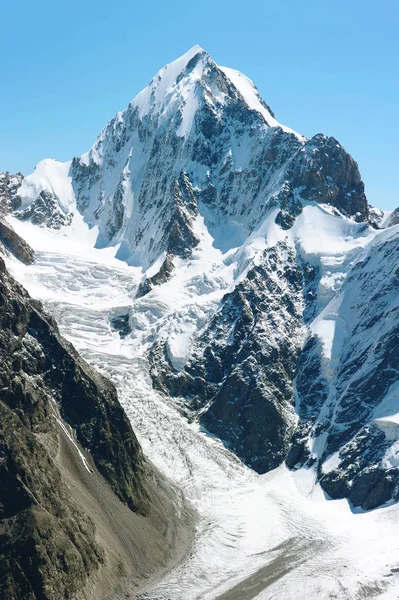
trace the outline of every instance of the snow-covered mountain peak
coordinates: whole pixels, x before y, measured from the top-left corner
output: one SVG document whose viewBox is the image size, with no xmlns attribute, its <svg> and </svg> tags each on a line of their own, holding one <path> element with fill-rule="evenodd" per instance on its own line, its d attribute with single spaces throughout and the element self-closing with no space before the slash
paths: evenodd
<svg viewBox="0 0 399 600">
<path fill-rule="evenodd" d="M 261 98 L 255 84 L 247 77 L 238 71 L 225 67 L 219 67 L 209 54 L 198 45 L 194 45 L 190 50 L 180 57 L 160 70 L 146 87 L 132 100 L 131 106 L 138 107 L 141 118 L 157 109 L 164 112 L 169 104 L 174 100 L 184 104 L 185 108 L 184 113 L 189 114 L 191 118 L 198 107 L 198 97 L 195 97 L 195 85 L 199 83 L 205 91 L 208 102 L 225 104 L 235 95 L 231 87 L 231 83 L 249 109 L 257 111 L 264 119 L 265 123 L 271 127 L 282 127 L 285 131 L 296 134 L 299 138 L 305 139 L 292 130 L 280 124 L 276 119 L 272 111 Z M 180 129 L 180 135 L 188 134 L 187 127 L 183 125 Z"/>
<path fill-rule="evenodd" d="M 281 127 L 285 132 L 293 134 L 302 141 L 306 139 L 292 129 L 279 123 L 270 107 L 262 100 L 254 83 L 247 77 L 238 71 L 225 67 L 219 67 L 209 54 L 198 45 L 194 45 L 190 50 L 158 71 L 147 86 L 131 101 L 127 109 L 119 113 L 108 124 L 100 134 L 90 152 L 83 155 L 80 159 L 87 164 L 92 160 L 98 163 L 102 156 L 101 147 L 109 129 L 116 129 L 136 111 L 141 121 L 147 117 L 157 118 L 159 122 L 171 121 L 177 124 L 175 134 L 180 137 L 185 137 L 189 134 L 194 123 L 196 113 L 202 111 L 205 103 L 219 119 L 224 107 L 243 104 L 251 111 L 256 111 L 262 118 L 261 125 L 269 127 Z"/>
<path fill-rule="evenodd" d="M 178 99 L 182 102 L 187 102 L 188 97 L 193 84 L 198 81 L 200 81 L 207 66 L 211 68 L 215 64 L 209 55 L 203 49 L 196 45 L 183 55 L 171 63 L 162 68 L 153 78 L 148 86 L 141 91 L 130 103 L 130 107 L 137 107 L 141 118 L 157 110 L 161 112 L 165 110 L 171 101 Z"/>
<path fill-rule="evenodd" d="M 196 232 L 199 216 L 218 250 L 225 252 L 244 243 L 271 216 L 282 230 L 290 229 L 307 201 L 331 205 L 337 214 L 362 221 L 369 217 L 364 189 L 356 163 L 334 139 L 319 135 L 309 140 L 277 122 L 272 111 L 261 98 L 253 82 L 240 72 L 224 67 L 219 67 L 208 53 L 198 46 L 193 46 L 188 52 L 160 70 L 145 88 L 105 126 L 89 152 L 67 163 L 47 160 L 41 162 L 33 174 L 26 178 L 19 190 L 19 201 L 12 202 L 19 218 L 56 227 L 68 225 L 79 212 L 90 228 L 98 227 L 97 246 L 114 246 L 118 257 L 146 270 L 166 254 L 187 259 L 200 240 Z"/>
</svg>

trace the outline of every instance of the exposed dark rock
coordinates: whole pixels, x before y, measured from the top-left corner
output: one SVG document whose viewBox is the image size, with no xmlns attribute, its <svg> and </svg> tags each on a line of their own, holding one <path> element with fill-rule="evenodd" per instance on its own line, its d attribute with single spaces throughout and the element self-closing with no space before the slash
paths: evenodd
<svg viewBox="0 0 399 600">
<path fill-rule="evenodd" d="M 399 224 L 399 207 L 392 212 L 392 213 L 389 219 L 388 224 L 389 227 Z"/>
<path fill-rule="evenodd" d="M 119 334 L 122 339 L 129 335 L 132 331 L 129 320 L 129 314 L 120 315 L 112 318 L 111 323 L 112 328 L 119 332 Z"/>
<path fill-rule="evenodd" d="M 364 221 L 368 219 L 368 206 L 363 185 L 357 164 L 334 137 L 327 137 L 322 134 L 318 134 L 306 142 L 302 150 L 296 154 L 288 169 L 287 178 L 292 189 L 300 188 L 300 196 L 304 199 L 329 204 L 337 209 L 345 215 L 355 217 L 359 220 Z"/>
<path fill-rule="evenodd" d="M 368 205 L 369 215 L 369 222 L 375 229 L 379 229 L 383 222 L 384 218 L 384 211 L 380 209 L 370 205 Z"/>
<path fill-rule="evenodd" d="M 322 465 L 319 471 L 320 484 L 332 498 L 346 497 L 355 505 L 368 510 L 397 497 L 397 477 L 396 470 L 384 465 L 384 455 L 396 439 L 387 439 L 384 432 L 373 419 L 374 412 L 399 376 L 397 357 L 399 350 L 399 313 L 394 299 L 398 293 L 399 279 L 394 267 L 399 261 L 399 236 L 395 236 L 374 245 L 364 260 L 358 262 L 349 274 L 343 286 L 343 311 L 350 311 L 350 320 L 346 317 L 346 336 L 342 346 L 339 363 L 335 367 L 333 385 L 326 379 L 322 364 L 322 350 L 315 337 L 309 337 L 302 350 L 297 366 L 296 386 L 298 399 L 297 408 L 300 419 L 287 463 L 291 468 L 299 464 L 309 465 L 314 460 L 307 451 L 309 438 L 316 438 L 323 433 L 325 439 L 323 452 L 320 458 L 321 465 L 333 454 L 339 452 L 339 466 L 327 474 L 323 473 Z"/>
<path fill-rule="evenodd" d="M 198 244 L 199 240 L 193 231 L 193 221 L 198 214 L 198 207 L 195 193 L 189 177 L 186 172 L 182 172 L 175 183 L 174 190 L 174 208 L 172 216 L 164 234 L 168 237 L 167 250 L 169 254 L 186 258 L 191 254 L 192 248 Z M 171 268 L 171 257 L 164 264 L 165 266 L 164 273 Z"/>
<path fill-rule="evenodd" d="M 60 336 L 55 321 L 44 313 L 40 303 L 31 299 L 27 293 L 7 272 L 4 262 L 0 259 L 0 597 L 9 600 L 56 600 L 60 599 L 81 600 L 99 598 L 94 582 L 102 581 L 98 573 L 107 568 L 104 591 L 120 576 L 126 574 L 125 565 L 142 575 L 164 563 L 166 551 L 177 559 L 179 554 L 173 544 L 177 543 L 172 496 L 157 486 L 153 471 L 146 463 L 136 438 L 118 400 L 114 386 L 85 363 L 70 344 Z M 115 551 L 115 525 L 109 523 L 109 513 L 104 511 L 114 511 L 123 519 L 116 554 L 108 554 L 108 546 L 102 546 L 97 535 L 95 523 L 100 519 L 103 537 L 108 530 Z M 119 556 L 118 564 L 114 564 L 119 553 L 127 552 L 134 529 L 137 540 L 130 543 L 143 546 L 138 550 L 145 564 L 137 563 L 137 557 Z M 76 450 L 76 442 L 88 451 L 89 475 Z M 86 512 L 90 506 L 98 507 L 90 517 Z M 145 541 L 140 531 L 145 531 Z"/>
<path fill-rule="evenodd" d="M 8 406 L 6 402 L 0 400 L 0 444 L 2 456 L 0 464 L 0 475 L 2 483 L 0 490 L 0 596 L 8 600 L 33 599 L 48 599 L 85 597 L 84 590 L 87 579 L 98 570 L 105 559 L 104 551 L 96 541 L 93 523 L 69 497 L 67 489 L 54 462 L 38 438 L 39 432 L 56 439 L 55 427 L 45 413 L 46 409 L 40 391 L 36 389 L 36 401 L 42 405 L 31 406 L 32 398 L 26 390 L 20 390 L 21 395 L 27 393 L 23 419 L 19 410 Z M 29 418 L 36 422 L 29 427 Z M 4 385 L 4 373 L 2 369 L 2 384 Z"/>
<path fill-rule="evenodd" d="M 396 499 L 398 499 L 399 469 L 392 469 L 388 471 L 381 468 L 375 468 L 363 472 L 353 480 L 349 495 L 349 498 L 355 506 L 360 506 L 365 510 L 369 510 L 377 507 L 392 499 L 394 491 L 396 494 Z"/>
<path fill-rule="evenodd" d="M 369 469 L 366 469 L 350 481 L 340 473 L 335 471 L 323 476 L 321 483 L 325 491 L 334 499 L 344 498 L 348 498 L 355 507 L 360 507 L 364 510 L 370 510 L 382 505 L 389 501 L 399 499 L 399 469 L 394 469 L 386 470 L 378 467 L 374 467 Z"/>
<path fill-rule="evenodd" d="M 1 218 L 0 219 L 0 241 L 5 247 L 8 250 L 18 259 L 25 264 L 31 264 L 34 260 L 35 254 L 33 250 L 24 239 L 15 232 L 11 225 Z"/>
<path fill-rule="evenodd" d="M 155 344 L 150 354 L 154 386 L 174 396 L 184 396 L 188 411 L 196 414 L 207 430 L 217 435 L 249 466 L 262 473 L 280 464 L 289 452 L 289 443 L 294 427 L 293 389 L 292 382 L 300 346 L 301 317 L 306 276 L 299 266 L 291 249 L 283 243 L 266 251 L 263 262 L 249 271 L 247 276 L 232 293 L 225 296 L 220 308 L 196 343 L 192 357 L 182 371 L 176 372 L 170 366 L 165 348 Z M 275 337 L 276 326 L 280 331 L 279 337 Z"/>
<path fill-rule="evenodd" d="M 22 184 L 24 177 L 20 172 L 13 175 L 6 171 L 0 173 L 0 215 L 6 214 L 10 211 L 14 211 L 18 209 L 21 201 L 18 194 L 18 191 Z"/>
<path fill-rule="evenodd" d="M 33 223 L 39 225 L 45 225 L 48 227 L 55 229 L 59 229 L 63 226 L 71 224 L 73 214 L 65 214 L 60 207 L 57 197 L 51 192 L 47 190 L 42 190 L 34 201 L 26 208 L 22 210 L 18 210 L 14 212 L 15 216 L 23 221 L 29 220 Z"/>
<path fill-rule="evenodd" d="M 142 297 L 148 293 L 152 289 L 156 286 L 166 282 L 169 278 L 174 269 L 173 257 L 171 253 L 168 252 L 162 265 L 158 272 L 154 276 L 146 278 L 140 285 L 136 294 L 136 298 Z"/>
</svg>

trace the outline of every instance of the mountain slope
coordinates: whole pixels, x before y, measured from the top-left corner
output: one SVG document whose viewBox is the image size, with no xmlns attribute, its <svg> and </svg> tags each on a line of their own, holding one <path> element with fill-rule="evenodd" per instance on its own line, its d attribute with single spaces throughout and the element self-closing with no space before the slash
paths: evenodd
<svg viewBox="0 0 399 600">
<path fill-rule="evenodd" d="M 65 164 L 47 158 L 25 180 L 4 177 L 3 205 L 13 212 L 15 229 L 34 235 L 27 221 L 61 231 L 62 236 L 106 249 L 132 266 L 127 304 L 109 319 L 111 328 L 123 323 L 123 336 L 150 359 L 149 370 L 155 387 L 165 393 L 186 417 L 197 421 L 260 474 L 286 461 L 290 467 L 312 469 L 325 490 L 334 497 L 345 497 L 365 510 L 397 498 L 395 466 L 383 457 L 396 440 L 387 438 L 377 417 L 397 376 L 389 349 L 396 339 L 387 336 L 394 324 L 388 291 L 382 291 L 378 304 L 370 290 L 382 276 L 389 290 L 397 284 L 390 263 L 396 261 L 395 228 L 385 234 L 377 209 L 369 209 L 357 164 L 334 138 L 318 134 L 309 140 L 279 123 L 250 80 L 235 70 L 219 67 L 205 51 L 196 46 L 178 60 L 163 68 L 126 108 L 107 124 L 88 153 Z M 368 364 L 370 378 L 386 382 L 375 386 L 365 383 L 363 360 Z M 378 341 L 376 349 L 366 341 L 372 331 Z M 383 490 L 370 499 L 370 489 L 378 483 Z M 373 318 L 381 329 L 374 333 Z M 346 303 L 352 306 L 348 317 Z"/>
<path fill-rule="evenodd" d="M 12 279 L 0 257 L 0 470 L 2 483 L 0 493 L 0 596 L 10 599 L 100 598 L 121 578 L 133 573 L 137 583 L 158 569 L 167 552 L 172 561 L 180 556 L 181 549 L 174 548 L 176 543 L 184 548 L 185 526 L 174 523 L 180 501 L 145 460 L 140 447 L 117 397 L 114 386 L 81 359 L 74 348 L 60 336 L 54 320 L 44 313 L 40 303 L 30 298 L 26 291 Z M 115 521 L 110 520 L 110 513 L 114 515 Z"/>
<path fill-rule="evenodd" d="M 187 412 L 184 397 L 174 398 L 151 387 L 148 359 L 154 340 L 165 337 L 168 357 L 179 371 L 187 360 L 192 332 L 202 329 L 221 302 L 224 292 L 216 287 L 229 286 L 228 278 L 237 263 L 221 266 L 218 251 L 207 246 L 204 238 L 191 260 L 182 261 L 169 280 L 131 302 L 140 284 L 140 271 L 112 258 L 111 249 L 94 250 L 87 239 L 68 237 L 42 228 L 38 237 L 36 226 L 15 222 L 17 229 L 35 247 L 36 259 L 32 266 L 10 263 L 13 272 L 34 296 L 43 298 L 48 311 L 55 316 L 62 332 L 70 339 L 88 361 L 116 384 L 119 396 L 145 453 L 183 493 L 198 512 L 194 542 L 184 560 L 157 582 L 150 581 L 143 598 L 154 600 L 164 599 L 189 600 L 200 597 L 212 600 L 221 596 L 249 600 L 256 589 L 260 599 L 265 600 L 271 596 L 304 600 L 336 597 L 340 600 L 353 600 L 371 594 L 389 600 L 399 588 L 397 569 L 398 533 L 397 504 L 370 511 L 354 510 L 345 500 L 330 502 L 314 479 L 314 469 L 289 470 L 283 465 L 262 476 L 248 468 L 220 443 L 218 439 L 203 432 L 199 422 L 178 413 Z M 320 262 L 326 268 L 322 282 L 317 275 L 313 286 L 309 286 L 309 309 L 305 314 L 311 321 L 314 315 L 313 288 L 323 290 L 324 306 L 335 292 L 330 285 L 351 267 L 341 259 L 370 242 L 376 231 L 361 232 L 363 225 L 339 219 L 314 207 L 305 207 L 296 235 L 308 233 L 308 238 L 301 241 L 308 253 L 325 246 Z M 127 328 L 120 329 L 120 323 L 128 323 L 132 332 L 125 334 Z M 269 241 L 281 229 L 272 227 Z M 256 425 L 256 411 L 252 422 Z"/>
</svg>

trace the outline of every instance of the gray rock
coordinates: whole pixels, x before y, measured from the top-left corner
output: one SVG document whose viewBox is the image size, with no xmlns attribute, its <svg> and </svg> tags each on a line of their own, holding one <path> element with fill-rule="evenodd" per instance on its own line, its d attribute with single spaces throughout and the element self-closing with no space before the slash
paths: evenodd
<svg viewBox="0 0 399 600">
<path fill-rule="evenodd" d="M 220 308 L 196 343 L 192 357 L 182 371 L 175 372 L 169 362 L 166 347 L 155 343 L 150 354 L 154 386 L 174 396 L 184 396 L 188 411 L 197 416 L 206 429 L 216 435 L 246 463 L 261 474 L 282 463 L 289 450 L 289 442 L 295 427 L 294 399 L 292 382 L 300 349 L 300 332 L 302 325 L 303 297 L 314 274 L 313 269 L 308 270 L 306 265 L 299 266 L 291 248 L 282 243 L 266 252 L 262 264 L 253 268 L 233 292 L 225 296 Z M 278 337 L 274 334 L 278 326 L 280 331 Z"/>
<path fill-rule="evenodd" d="M 9 223 L 8 223 L 2 218 L 0 218 L 0 241 L 4 246 L 8 250 L 17 258 L 26 265 L 33 263 L 35 255 L 33 250 L 21 236 L 16 233 Z"/>
<path fill-rule="evenodd" d="M 54 320 L 44 313 L 40 303 L 31 299 L 25 290 L 12 279 L 0 257 L 0 596 L 7 599 L 90 600 L 100 597 L 119 578 L 134 570 L 135 580 L 149 576 L 171 559 L 178 560 L 187 542 L 182 537 L 175 522 L 174 494 L 163 489 L 162 481 L 144 459 L 141 449 L 119 402 L 113 385 L 93 370 L 60 335 Z M 85 452 L 89 474 L 77 452 L 76 444 Z M 109 515 L 120 521 L 120 531 Z M 102 528 L 100 537 L 96 526 Z"/>
<path fill-rule="evenodd" d="M 388 224 L 389 227 L 399 224 L 399 207 L 392 212 Z"/>
</svg>

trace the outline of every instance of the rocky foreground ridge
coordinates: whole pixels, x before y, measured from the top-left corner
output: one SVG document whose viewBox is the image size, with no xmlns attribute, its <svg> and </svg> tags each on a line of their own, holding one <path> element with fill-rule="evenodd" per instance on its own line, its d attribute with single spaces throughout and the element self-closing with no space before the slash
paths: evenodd
<svg viewBox="0 0 399 600">
<path fill-rule="evenodd" d="M 181 502 L 145 460 L 132 428 L 118 400 L 114 386 L 91 368 L 59 333 L 55 320 L 45 313 L 40 302 L 32 299 L 7 271 L 4 261 L 0 256 L 0 596 L 9 600 L 33 599 L 44 600 L 100 598 L 122 578 L 133 575 L 136 584 L 159 569 L 167 554 L 177 557 L 178 551 L 174 550 L 178 527 L 174 524 L 176 507 Z M 17 248 L 20 239 L 17 235 L 9 246 Z M 22 248 L 15 253 L 27 252 L 28 245 L 22 241 Z"/>
</svg>

